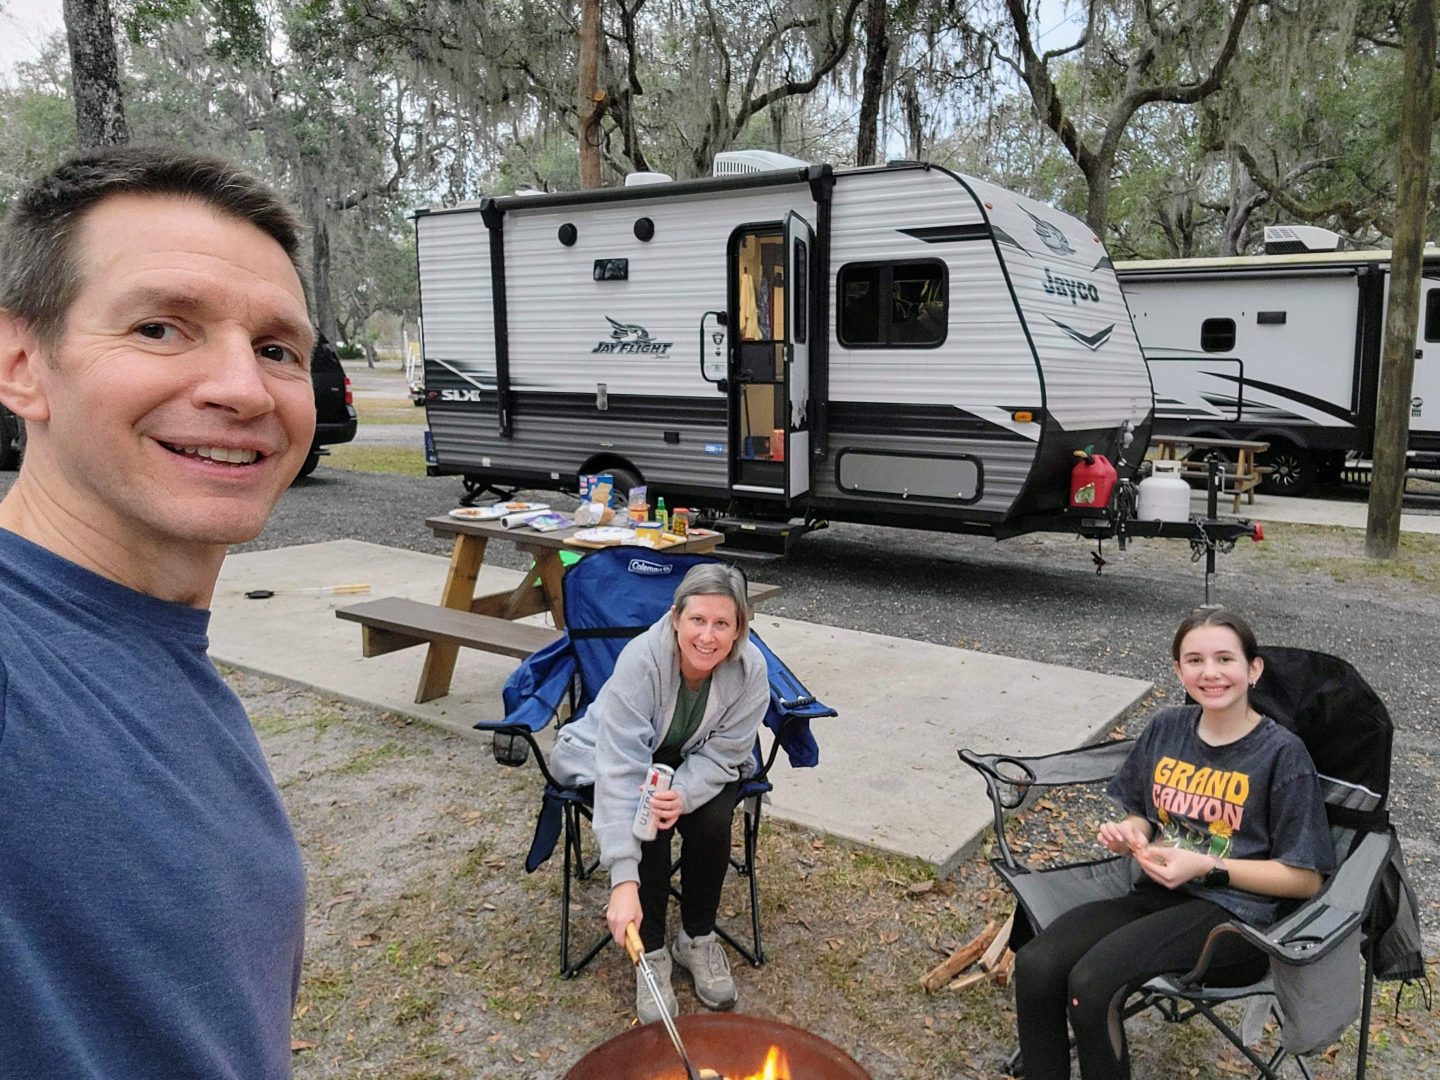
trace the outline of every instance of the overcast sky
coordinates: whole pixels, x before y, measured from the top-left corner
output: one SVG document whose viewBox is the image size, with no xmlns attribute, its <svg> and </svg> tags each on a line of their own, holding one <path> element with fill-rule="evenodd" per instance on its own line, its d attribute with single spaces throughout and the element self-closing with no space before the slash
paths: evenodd
<svg viewBox="0 0 1440 1080">
<path fill-rule="evenodd" d="M 62 0 L 0 0 L 0 78 L 8 82 L 17 62 L 35 58 L 44 39 L 56 31 L 63 30 Z M 1061 28 L 1065 22 L 1077 17 L 1076 5 L 1067 0 L 1041 0 L 1037 22 L 1042 29 L 1041 37 L 1044 47 L 1051 48 L 1068 36 Z M 1072 33 L 1078 33 L 1078 26 Z"/>
<path fill-rule="evenodd" d="M 45 38 L 50 34 L 63 28 L 62 0 L 0 0 L 0 72 L 8 78 L 16 62 L 34 58 Z"/>
</svg>

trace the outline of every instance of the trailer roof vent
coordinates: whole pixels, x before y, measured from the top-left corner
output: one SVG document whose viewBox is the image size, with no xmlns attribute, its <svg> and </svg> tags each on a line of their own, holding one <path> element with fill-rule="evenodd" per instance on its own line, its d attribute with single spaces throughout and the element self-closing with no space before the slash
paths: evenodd
<svg viewBox="0 0 1440 1080">
<path fill-rule="evenodd" d="M 662 172 L 646 171 L 638 171 L 626 175 L 624 182 L 625 187 L 635 187 L 665 183 L 673 181 L 673 176 Z"/>
<path fill-rule="evenodd" d="M 1266 255 L 1297 254 L 1336 251 L 1340 250 L 1344 238 L 1335 232 L 1314 226 L 1294 225 L 1273 225 L 1265 227 L 1264 240 L 1264 250 Z"/>
<path fill-rule="evenodd" d="M 716 154 L 713 162 L 712 175 L 716 177 L 731 176 L 781 170 L 807 168 L 810 162 L 787 155 L 765 150 L 732 150 Z"/>
</svg>

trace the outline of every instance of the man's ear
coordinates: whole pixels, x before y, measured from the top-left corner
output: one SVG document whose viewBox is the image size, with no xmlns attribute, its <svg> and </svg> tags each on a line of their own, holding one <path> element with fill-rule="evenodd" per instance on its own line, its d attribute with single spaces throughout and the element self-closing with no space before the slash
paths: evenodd
<svg viewBox="0 0 1440 1080">
<path fill-rule="evenodd" d="M 43 422 L 49 419 L 48 399 L 40 369 L 45 363 L 38 340 L 27 324 L 7 311 L 0 310 L 0 402 L 22 419 Z"/>
</svg>

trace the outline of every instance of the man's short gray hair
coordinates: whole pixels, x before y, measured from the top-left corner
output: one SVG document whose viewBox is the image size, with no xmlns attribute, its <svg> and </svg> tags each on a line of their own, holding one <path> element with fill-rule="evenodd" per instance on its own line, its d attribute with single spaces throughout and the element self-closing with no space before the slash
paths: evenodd
<svg viewBox="0 0 1440 1080">
<path fill-rule="evenodd" d="M 703 595 L 714 595 L 727 597 L 734 602 L 737 614 L 738 643 L 747 640 L 749 620 L 748 591 L 745 577 L 739 569 L 726 563 L 713 562 L 696 565 L 683 578 L 674 595 L 674 605 L 677 616 L 683 614 L 686 604 L 690 598 Z"/>
<path fill-rule="evenodd" d="M 17 198 L 5 220 L 0 245 L 0 307 L 21 321 L 45 344 L 54 345 L 63 336 L 67 314 L 82 284 L 76 253 L 78 235 L 88 212 L 108 197 L 122 194 L 191 197 L 230 217 L 249 223 L 276 241 L 286 253 L 299 276 L 308 304 L 310 296 L 308 277 L 300 252 L 302 226 L 295 214 L 269 185 L 233 162 L 218 157 L 165 148 L 127 145 L 103 147 L 74 156 L 29 185 Z"/>
</svg>

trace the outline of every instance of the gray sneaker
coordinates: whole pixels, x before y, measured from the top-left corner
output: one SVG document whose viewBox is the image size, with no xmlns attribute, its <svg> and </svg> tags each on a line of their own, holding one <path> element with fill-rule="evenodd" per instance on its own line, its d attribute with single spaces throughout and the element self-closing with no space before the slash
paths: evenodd
<svg viewBox="0 0 1440 1080">
<path fill-rule="evenodd" d="M 672 948 L 675 961 L 693 975 L 696 996 L 710 1009 L 730 1009 L 737 1002 L 737 991 L 723 947 L 714 932 L 691 939 L 682 928 Z"/>
<path fill-rule="evenodd" d="M 659 1021 L 662 1016 L 662 1007 L 672 1018 L 679 1015 L 679 1007 L 671 986 L 672 964 L 668 951 L 663 947 L 645 954 L 662 997 L 662 1003 L 656 1003 L 638 963 L 636 967 L 636 1010 L 639 1021 L 643 1024 Z"/>
</svg>

